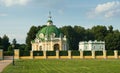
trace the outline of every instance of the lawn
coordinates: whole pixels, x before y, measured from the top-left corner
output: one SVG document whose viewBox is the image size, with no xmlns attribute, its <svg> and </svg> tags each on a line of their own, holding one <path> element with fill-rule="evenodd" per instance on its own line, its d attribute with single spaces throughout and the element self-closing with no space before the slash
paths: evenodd
<svg viewBox="0 0 120 73">
<path fill-rule="evenodd" d="M 65 60 L 61 59 L 57 60 L 58 59 L 51 60 L 45 59 L 47 60 L 19 60 L 15 61 L 15 66 L 11 66 L 13 65 L 11 64 L 7 67 L 6 67 L 2 73 L 120 73 L 120 61 L 119 59 L 115 60 L 117 59 L 101 59 L 101 60 L 96 59 L 92 60 L 94 59 L 87 60 L 89 59 L 74 59 L 68 60 L 70 59 L 63 59 Z"/>
</svg>

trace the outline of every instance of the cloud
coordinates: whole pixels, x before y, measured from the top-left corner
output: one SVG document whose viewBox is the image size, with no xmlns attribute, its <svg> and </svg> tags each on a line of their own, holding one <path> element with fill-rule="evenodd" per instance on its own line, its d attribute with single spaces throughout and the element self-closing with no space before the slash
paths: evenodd
<svg viewBox="0 0 120 73">
<path fill-rule="evenodd" d="M 0 13 L 0 16 L 7 16 L 9 14 L 4 13 Z"/>
<path fill-rule="evenodd" d="M 7 7 L 13 6 L 16 5 L 23 5 L 21 6 L 26 5 L 27 5 L 27 3 L 31 0 L 0 0 L 1 5 L 3 5 Z"/>
<path fill-rule="evenodd" d="M 118 1 L 111 1 L 113 2 L 109 2 L 102 4 L 98 4 L 94 9 L 93 7 L 93 11 L 92 9 L 88 14 L 88 17 L 93 18 L 93 17 L 102 16 L 106 18 L 109 18 L 119 15 L 120 11 L 120 2 Z"/>
</svg>

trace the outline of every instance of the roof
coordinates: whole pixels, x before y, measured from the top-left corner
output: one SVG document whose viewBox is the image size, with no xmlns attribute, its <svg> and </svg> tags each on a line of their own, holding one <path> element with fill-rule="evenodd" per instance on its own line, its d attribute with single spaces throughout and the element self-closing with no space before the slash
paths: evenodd
<svg viewBox="0 0 120 73">
<path fill-rule="evenodd" d="M 37 32 L 36 37 L 43 40 L 44 39 L 46 38 L 44 37 L 49 38 L 52 36 L 55 37 L 59 37 L 61 33 L 61 31 L 54 25 L 49 25 L 51 26 L 47 26 L 38 31 L 38 34 Z"/>
</svg>

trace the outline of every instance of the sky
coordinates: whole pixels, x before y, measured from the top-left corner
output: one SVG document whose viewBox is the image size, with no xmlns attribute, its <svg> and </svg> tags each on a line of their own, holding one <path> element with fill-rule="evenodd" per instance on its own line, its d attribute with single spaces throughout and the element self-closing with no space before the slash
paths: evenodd
<svg viewBox="0 0 120 73">
<path fill-rule="evenodd" d="M 119 31 L 120 27 L 120 0 L 0 0 L 0 35 L 2 38 L 5 33 L 9 38 L 11 42 L 12 41 L 14 37 L 16 39 L 18 43 L 25 43 L 25 40 L 28 32 L 31 26 L 39 26 L 45 25 L 48 19 L 49 14 L 49 10 L 51 13 L 52 19 L 54 23 L 57 27 L 60 27 L 69 25 L 74 26 L 76 25 L 81 26 L 87 29 L 97 25 L 109 26 L 112 25 L 116 31 L 117 28 Z"/>
</svg>

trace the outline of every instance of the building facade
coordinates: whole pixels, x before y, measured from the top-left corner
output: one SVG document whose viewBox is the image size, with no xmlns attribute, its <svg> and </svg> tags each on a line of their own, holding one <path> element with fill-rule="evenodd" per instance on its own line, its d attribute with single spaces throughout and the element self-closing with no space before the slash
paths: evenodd
<svg viewBox="0 0 120 73">
<path fill-rule="evenodd" d="M 46 27 L 45 27 L 38 31 L 37 35 L 36 33 L 36 37 L 32 42 L 31 40 L 32 47 L 32 51 L 48 51 L 63 50 L 68 50 L 68 45 L 66 36 L 64 36 L 58 28 L 54 25 L 53 26 L 53 21 L 51 19 L 51 15 L 50 18 L 47 22 L 47 23 Z"/>
<path fill-rule="evenodd" d="M 98 41 L 94 40 L 96 41 L 91 41 L 85 42 L 87 41 L 81 42 L 79 42 L 79 50 L 86 51 L 93 51 L 91 50 L 97 51 L 101 51 L 105 50 L 105 42 L 103 41 Z"/>
</svg>

